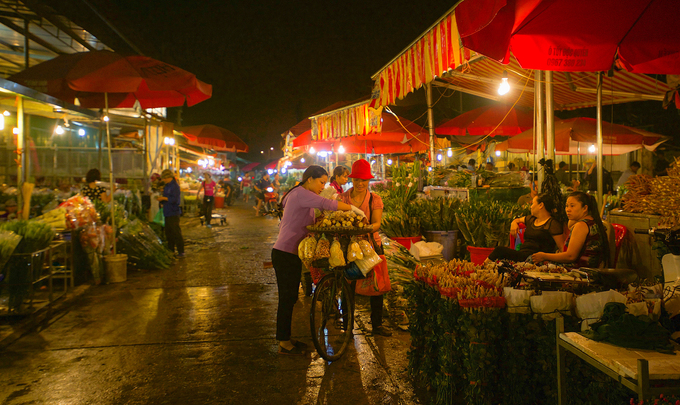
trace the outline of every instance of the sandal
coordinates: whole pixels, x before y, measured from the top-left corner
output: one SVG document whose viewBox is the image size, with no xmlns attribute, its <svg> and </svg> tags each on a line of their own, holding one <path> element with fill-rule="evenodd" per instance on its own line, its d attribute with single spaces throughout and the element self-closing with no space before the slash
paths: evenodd
<svg viewBox="0 0 680 405">
<path fill-rule="evenodd" d="M 297 346 L 296 346 L 289 350 L 279 345 L 279 349 L 278 354 L 281 355 L 299 356 L 303 356 L 306 352 L 304 350 Z"/>
</svg>

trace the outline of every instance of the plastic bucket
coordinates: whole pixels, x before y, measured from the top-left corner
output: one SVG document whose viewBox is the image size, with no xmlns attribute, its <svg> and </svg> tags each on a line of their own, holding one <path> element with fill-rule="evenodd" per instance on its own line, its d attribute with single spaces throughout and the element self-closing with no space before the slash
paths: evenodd
<svg viewBox="0 0 680 405">
<path fill-rule="evenodd" d="M 435 242 L 439 243 L 443 246 L 442 255 L 445 260 L 449 261 L 453 259 L 457 256 L 457 251 L 458 230 L 454 230 L 450 231 L 425 231 L 423 235 L 428 242 Z"/>
<path fill-rule="evenodd" d="M 422 240 L 422 236 L 418 235 L 420 236 L 408 237 L 398 237 L 390 238 L 393 240 L 399 243 L 407 249 L 410 249 L 411 245 Z"/>
<path fill-rule="evenodd" d="M 122 282 L 126 281 L 127 277 L 127 254 L 117 254 L 115 255 L 110 255 L 104 256 L 107 283 L 113 283 Z"/>
<path fill-rule="evenodd" d="M 224 197 L 216 196 L 214 198 L 214 207 L 217 208 L 223 208 L 224 206 L 225 199 Z"/>
<path fill-rule="evenodd" d="M 488 257 L 494 249 L 494 248 L 479 247 L 467 246 L 467 250 L 470 252 L 471 258 L 471 262 L 475 264 L 481 265 Z"/>
</svg>

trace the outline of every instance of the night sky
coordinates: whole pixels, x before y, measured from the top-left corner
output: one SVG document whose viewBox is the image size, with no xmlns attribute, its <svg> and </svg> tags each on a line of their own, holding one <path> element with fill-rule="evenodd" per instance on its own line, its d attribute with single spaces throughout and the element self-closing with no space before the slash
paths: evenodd
<svg viewBox="0 0 680 405">
<path fill-rule="evenodd" d="M 416 1 L 361 1 L 355 0 L 333 1 L 280 1 L 266 0 L 234 1 L 155 0 L 88 0 L 145 54 L 195 73 L 198 78 L 213 85 L 213 98 L 190 108 L 184 108 L 182 115 L 183 125 L 214 124 L 232 130 L 250 145 L 251 153 L 243 157 L 261 160 L 260 149 L 279 148 L 280 134 L 311 114 L 338 101 L 350 101 L 369 94 L 372 88 L 370 77 L 406 47 L 455 4 L 455 1 L 422 0 Z"/>
</svg>

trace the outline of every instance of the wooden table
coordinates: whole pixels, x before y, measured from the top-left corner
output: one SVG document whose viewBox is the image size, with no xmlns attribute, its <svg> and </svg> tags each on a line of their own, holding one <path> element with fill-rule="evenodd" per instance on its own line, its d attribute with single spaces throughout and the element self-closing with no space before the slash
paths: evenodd
<svg viewBox="0 0 680 405">
<path fill-rule="evenodd" d="M 676 384 L 659 388 L 650 388 L 650 381 L 659 380 L 680 380 L 680 356 L 660 353 L 652 350 L 640 350 L 624 348 L 607 343 L 594 341 L 574 332 L 564 334 L 564 319 L 560 317 L 557 321 L 556 333 L 557 349 L 558 405 L 567 404 L 566 395 L 566 370 L 565 361 L 566 351 L 569 351 L 626 387 L 636 392 L 640 401 L 662 394 L 680 394 L 680 381 Z"/>
</svg>

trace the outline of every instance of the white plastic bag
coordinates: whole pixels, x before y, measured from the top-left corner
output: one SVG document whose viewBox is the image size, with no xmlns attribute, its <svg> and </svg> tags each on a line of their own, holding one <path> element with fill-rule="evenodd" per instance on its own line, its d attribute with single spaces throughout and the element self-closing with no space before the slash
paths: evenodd
<svg viewBox="0 0 680 405">
<path fill-rule="evenodd" d="M 373 251 L 373 254 L 368 256 L 364 255 L 363 259 L 358 260 L 354 261 L 365 277 L 369 273 L 371 269 L 382 262 L 382 258 Z"/>
<path fill-rule="evenodd" d="M 541 295 L 535 295 L 530 297 L 531 307 L 532 312 L 539 314 L 542 314 L 543 320 L 552 320 L 557 318 L 561 314 L 570 315 L 573 303 L 573 293 L 558 291 L 543 291 Z"/>
<path fill-rule="evenodd" d="M 506 300 L 508 313 L 531 313 L 531 304 L 530 299 L 534 294 L 534 290 L 527 290 L 515 289 L 511 287 L 504 287 L 503 291 L 503 295 Z"/>
<path fill-rule="evenodd" d="M 583 320 L 581 327 L 582 332 L 589 329 L 589 325 L 598 321 L 602 315 L 605 305 L 610 302 L 614 302 L 627 303 L 627 297 L 614 290 L 610 290 L 602 292 L 585 294 L 577 297 L 575 301 L 576 311 L 576 315 Z"/>
<path fill-rule="evenodd" d="M 421 257 L 433 256 L 441 254 L 444 246 L 436 242 L 428 242 L 420 241 L 411 245 L 410 251 L 418 260 Z"/>
</svg>

